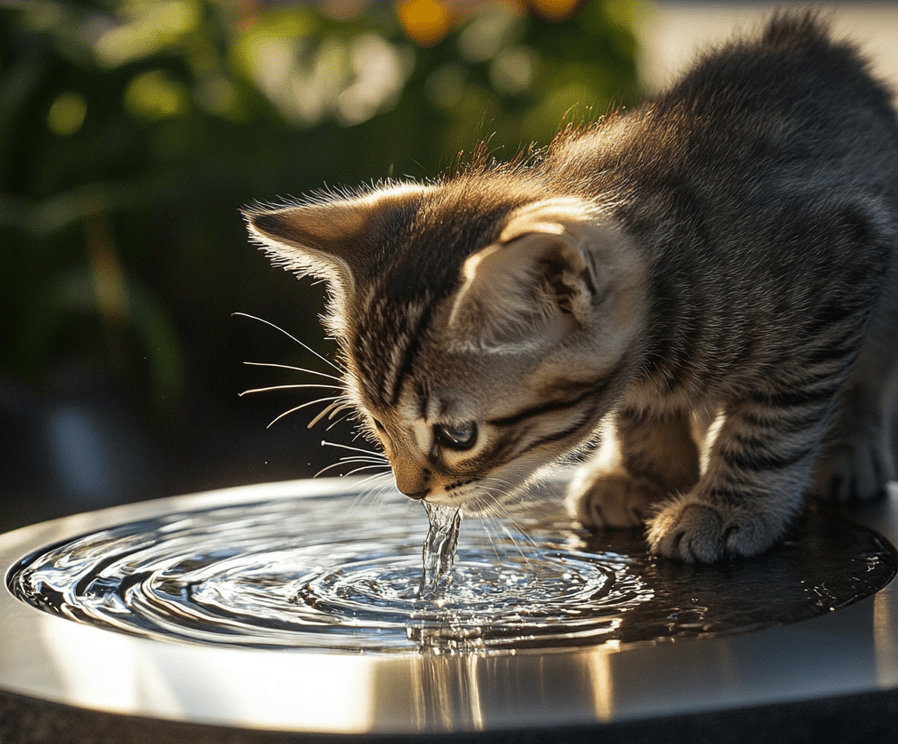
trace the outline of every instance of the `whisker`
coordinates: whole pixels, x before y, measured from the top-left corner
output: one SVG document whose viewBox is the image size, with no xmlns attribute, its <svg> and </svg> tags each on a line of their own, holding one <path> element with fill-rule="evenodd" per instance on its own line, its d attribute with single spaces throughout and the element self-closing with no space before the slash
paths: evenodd
<svg viewBox="0 0 898 744">
<path fill-rule="evenodd" d="M 495 526 L 507 536 L 527 565 L 531 563 L 529 556 L 524 550 L 522 543 L 534 552 L 539 553 L 542 549 L 536 540 L 528 533 L 511 512 L 507 504 L 495 499 L 493 504 L 494 513 L 490 515 Z M 499 485 L 509 485 L 506 483 L 502 483 L 499 479 L 491 478 Z"/>
<path fill-rule="evenodd" d="M 346 404 L 345 400 L 342 395 L 332 398 L 333 402 L 326 407 L 321 411 L 307 424 L 307 428 L 311 429 L 316 424 L 327 415 L 345 408 Z"/>
<path fill-rule="evenodd" d="M 531 560 L 530 556 L 524 549 L 522 543 L 530 548 L 533 552 L 537 553 L 541 552 L 541 548 L 532 537 L 520 530 L 517 530 L 513 533 L 503 521 L 498 524 L 499 529 L 508 537 L 509 541 L 517 551 L 526 565 L 531 567 Z"/>
<path fill-rule="evenodd" d="M 326 427 L 325 431 L 329 431 L 341 423 L 345 421 L 350 416 L 352 411 L 351 406 L 346 414 L 335 420 Z M 341 409 L 335 409 L 338 411 Z"/>
<path fill-rule="evenodd" d="M 383 502 L 386 496 L 392 489 L 393 482 L 389 472 L 374 474 L 362 479 L 358 484 L 360 491 L 352 506 L 356 508 L 373 503 L 379 500 Z"/>
<path fill-rule="evenodd" d="M 354 406 L 349 400 L 345 400 L 345 405 L 336 408 L 331 411 L 328 416 L 328 419 L 331 420 L 339 413 L 343 411 L 347 411 L 347 414 L 355 410 Z"/>
<path fill-rule="evenodd" d="M 244 361 L 245 365 L 285 369 L 295 371 L 306 373 L 330 379 L 342 384 L 342 378 L 334 375 L 307 368 L 291 365 L 272 363 L 267 363 Z"/>
<path fill-rule="evenodd" d="M 495 540 L 490 527 L 495 528 L 496 522 L 497 520 L 491 515 L 485 515 L 481 518 L 481 522 L 483 525 L 483 531 L 486 535 L 492 548 L 494 554 L 497 559 L 501 558 L 498 547 Z"/>
<path fill-rule="evenodd" d="M 283 329 L 271 322 L 258 317 L 242 312 L 234 312 L 231 316 L 240 316 L 255 320 L 269 326 L 282 333 L 321 360 L 332 367 L 338 372 L 343 372 L 336 364 L 319 353 Z"/>
<path fill-rule="evenodd" d="M 358 486 L 360 487 L 371 482 L 381 480 L 381 484 L 377 486 L 378 490 L 382 493 L 390 489 L 393 483 L 391 476 L 393 472 L 389 471 L 385 471 L 381 473 L 376 473 L 368 476 L 359 481 Z"/>
<path fill-rule="evenodd" d="M 317 472 L 313 477 L 318 477 L 324 473 L 335 468 L 343 466 L 347 464 L 347 463 L 341 461 L 337 461 L 339 462 L 332 463 L 326 466 Z"/>
<path fill-rule="evenodd" d="M 361 466 L 350 471 L 345 474 L 346 476 L 350 476 L 354 474 L 365 470 L 369 470 L 376 467 L 383 468 L 387 466 L 383 463 L 374 464 Z"/>
<path fill-rule="evenodd" d="M 311 401 L 309 401 L 290 409 L 280 414 L 269 423 L 266 428 L 270 428 L 275 423 L 286 416 L 297 411 L 309 406 L 321 403 L 330 400 L 339 400 L 339 395 L 335 398 L 321 398 Z"/>
<path fill-rule="evenodd" d="M 374 463 L 382 465 L 389 464 L 385 458 L 364 457 L 358 456 L 348 457 L 340 458 L 339 462 L 356 463 Z"/>
<path fill-rule="evenodd" d="M 369 450 L 334 442 L 328 442 L 322 439 L 321 444 L 323 446 L 330 446 L 348 450 L 358 452 L 367 455 L 376 455 L 381 454 L 374 450 Z"/>
<path fill-rule="evenodd" d="M 316 473 L 314 477 L 318 477 L 323 473 L 335 468 L 346 465 L 359 463 L 360 464 L 365 461 L 342 460 L 324 467 Z M 372 464 L 364 464 L 363 466 L 344 474 L 345 475 L 350 475 L 361 470 L 377 467 L 389 467 L 388 463 L 382 462 L 377 462 Z"/>
<path fill-rule="evenodd" d="M 532 564 L 530 554 L 540 551 L 540 547 L 534 538 L 528 534 L 517 522 L 510 510 L 507 500 L 503 499 L 497 492 L 501 489 L 507 490 L 510 485 L 505 479 L 490 477 L 482 480 L 483 492 L 475 497 L 475 509 L 481 516 L 488 537 L 498 557 L 499 549 L 493 533 L 503 533 L 527 566 Z"/>
<path fill-rule="evenodd" d="M 301 383 L 299 384 L 285 384 L 265 387 L 247 390 L 239 393 L 240 397 L 251 393 L 266 392 L 275 390 L 290 389 L 299 389 L 306 388 L 319 389 L 342 390 L 342 387 L 336 385 L 312 383 Z"/>
</svg>

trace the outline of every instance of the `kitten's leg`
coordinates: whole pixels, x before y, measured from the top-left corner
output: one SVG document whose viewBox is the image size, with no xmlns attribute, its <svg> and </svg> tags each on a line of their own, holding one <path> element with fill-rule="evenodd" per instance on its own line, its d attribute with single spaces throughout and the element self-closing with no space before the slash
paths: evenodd
<svg viewBox="0 0 898 744">
<path fill-rule="evenodd" d="M 591 527 L 639 527 L 661 501 L 672 493 L 689 490 L 699 478 L 698 452 L 691 432 L 689 419 L 677 417 L 658 421 L 647 421 L 637 413 L 622 412 L 615 415 L 606 422 L 600 447 L 595 456 L 584 466 L 573 480 L 568 491 L 568 509 L 583 525 Z"/>
<path fill-rule="evenodd" d="M 878 334 L 882 341 L 869 343 L 861 355 L 841 402 L 840 411 L 827 437 L 826 445 L 819 460 L 812 490 L 813 495 L 844 500 L 865 500 L 885 495 L 887 482 L 896 478 L 891 431 L 898 389 L 898 367 L 892 344 L 898 336 L 898 323 L 894 323 L 890 329 L 891 343 L 887 342 L 885 334 Z"/>
<path fill-rule="evenodd" d="M 691 562 L 714 562 L 726 557 L 751 556 L 765 551 L 783 536 L 790 520 L 800 507 L 820 446 L 833 414 L 840 379 L 828 379 L 821 384 L 819 380 L 802 389 L 791 388 L 756 394 L 722 412 L 718 421 L 710 427 L 706 444 L 707 466 L 698 484 L 691 491 L 664 504 L 650 521 L 647 539 L 653 552 Z"/>
</svg>

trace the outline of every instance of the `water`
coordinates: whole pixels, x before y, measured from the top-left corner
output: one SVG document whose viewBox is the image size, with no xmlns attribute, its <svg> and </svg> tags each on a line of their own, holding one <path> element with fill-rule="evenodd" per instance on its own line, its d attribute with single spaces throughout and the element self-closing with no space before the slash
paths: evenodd
<svg viewBox="0 0 898 744">
<path fill-rule="evenodd" d="M 44 611 L 111 630 L 163 641 L 295 650 L 330 650 L 337 653 L 502 652 L 519 649 L 662 641 L 685 636 L 705 636 L 791 622 L 838 609 L 878 590 L 896 574 L 894 550 L 874 533 L 826 514 L 817 514 L 780 547 L 760 559 L 709 566 L 687 566 L 650 557 L 639 533 L 622 531 L 592 535 L 550 512 L 528 514 L 514 530 L 487 529 L 471 518 L 459 538 L 460 515 L 453 510 L 430 509 L 430 531 L 422 508 L 398 497 L 378 505 L 363 505 L 353 494 L 335 497 L 287 499 L 173 514 L 99 530 L 29 556 L 6 577 L 14 595 Z M 423 571 L 421 540 L 427 532 Z"/>
<path fill-rule="evenodd" d="M 429 520 L 429 527 L 422 551 L 423 570 L 418 595 L 421 599 L 437 599 L 445 595 L 452 580 L 452 574 L 460 531 L 461 515 L 460 509 L 424 502 L 424 506 Z"/>
</svg>

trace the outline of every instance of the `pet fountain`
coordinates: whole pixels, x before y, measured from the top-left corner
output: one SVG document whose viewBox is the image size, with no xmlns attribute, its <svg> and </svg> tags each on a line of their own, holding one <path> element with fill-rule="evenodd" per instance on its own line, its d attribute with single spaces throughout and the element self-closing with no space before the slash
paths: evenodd
<svg viewBox="0 0 898 744">
<path fill-rule="evenodd" d="M 535 507 L 500 522 L 464 519 L 454 569 L 434 587 L 422 582 L 422 544 L 429 525 L 424 509 L 394 491 L 368 496 L 359 481 L 346 478 L 267 484 L 128 505 L 35 525 L 0 537 L 5 580 L 0 588 L 0 739 L 35 742 L 39 730 L 96 730 L 97 720 L 127 741 L 148 729 L 158 741 L 223 730 L 236 742 L 275 741 L 334 734 L 366 739 L 390 735 L 479 735 L 490 741 L 509 741 L 526 729 L 531 737 L 613 735 L 668 734 L 678 726 L 712 725 L 751 708 L 749 735 L 817 705 L 831 713 L 893 703 L 898 686 L 898 595 L 890 582 L 898 565 L 892 543 L 898 540 L 898 487 L 883 503 L 863 509 L 847 521 L 826 509 L 812 510 L 783 544 L 759 559 L 693 567 L 649 557 L 639 534 L 624 531 L 590 534 L 569 521 L 558 508 L 561 480 L 546 485 Z"/>
</svg>

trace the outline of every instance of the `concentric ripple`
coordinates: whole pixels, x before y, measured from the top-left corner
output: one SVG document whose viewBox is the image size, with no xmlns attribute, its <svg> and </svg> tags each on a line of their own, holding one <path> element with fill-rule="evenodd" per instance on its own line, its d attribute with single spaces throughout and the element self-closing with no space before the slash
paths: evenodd
<svg viewBox="0 0 898 744">
<path fill-rule="evenodd" d="M 27 603 L 73 620 L 159 640 L 279 649 L 387 652 L 497 650 L 642 641 L 740 630 L 802 619 L 846 605 L 881 588 L 895 573 L 895 553 L 878 536 L 863 528 L 818 516 L 790 541 L 761 559 L 717 566 L 687 566 L 660 561 L 646 554 L 642 536 L 624 531 L 594 536 L 561 519 L 529 520 L 522 530 L 485 529 L 476 519 L 465 520 L 450 581 L 438 591 L 422 591 L 422 542 L 429 524 L 421 507 L 397 498 L 379 505 L 360 505 L 355 494 L 333 497 L 284 499 L 167 515 L 100 530 L 45 550 L 24 560 L 7 578 L 13 593 Z"/>
</svg>

